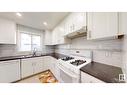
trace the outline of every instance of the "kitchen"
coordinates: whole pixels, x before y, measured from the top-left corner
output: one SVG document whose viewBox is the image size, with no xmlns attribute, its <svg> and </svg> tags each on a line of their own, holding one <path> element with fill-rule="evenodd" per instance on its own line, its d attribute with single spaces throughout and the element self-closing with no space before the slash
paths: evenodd
<svg viewBox="0 0 127 95">
<path fill-rule="evenodd" d="M 126 73 L 127 75 L 127 43 L 126 45 L 127 37 L 126 38 L 127 31 L 127 26 L 126 28 L 127 20 L 127 13 L 123 12 L 62 12 L 22 12 L 18 13 L 12 12 L 1 12 L 0 15 L 0 83 L 50 83 L 54 82 L 61 83 L 127 83 Z"/>
</svg>

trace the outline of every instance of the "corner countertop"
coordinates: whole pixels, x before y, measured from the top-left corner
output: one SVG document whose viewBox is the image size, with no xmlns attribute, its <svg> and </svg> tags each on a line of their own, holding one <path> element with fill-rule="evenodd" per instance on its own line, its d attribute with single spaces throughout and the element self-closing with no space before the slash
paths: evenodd
<svg viewBox="0 0 127 95">
<path fill-rule="evenodd" d="M 51 56 L 57 59 L 64 57 L 65 57 L 67 56 L 62 54 L 56 53 L 47 53 L 49 54 L 44 54 L 35 56 L 31 55 L 26 55 L 14 56 L 0 57 L 0 61 L 6 61 L 11 60 L 22 59 L 31 58 L 38 57 L 47 56 Z"/>
<path fill-rule="evenodd" d="M 96 62 L 92 62 L 88 64 L 80 69 L 82 71 L 90 75 L 92 75 L 92 76 L 101 80 L 108 83 L 121 83 L 119 80 L 119 74 L 123 74 L 121 68 L 113 66 L 100 63 Z"/>
</svg>

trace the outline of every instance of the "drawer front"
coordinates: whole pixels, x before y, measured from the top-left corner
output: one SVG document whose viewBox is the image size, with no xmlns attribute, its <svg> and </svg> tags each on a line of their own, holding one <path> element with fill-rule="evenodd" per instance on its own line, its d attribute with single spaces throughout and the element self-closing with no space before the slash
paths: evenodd
<svg viewBox="0 0 127 95">
<path fill-rule="evenodd" d="M 84 83 L 104 83 L 104 81 L 102 81 L 90 75 L 83 72 L 81 72 L 81 82 Z"/>
<path fill-rule="evenodd" d="M 0 64 L 0 83 L 7 83 L 16 81 L 20 79 L 20 60 L 12 60 L 8 61 L 1 61 Z"/>
</svg>

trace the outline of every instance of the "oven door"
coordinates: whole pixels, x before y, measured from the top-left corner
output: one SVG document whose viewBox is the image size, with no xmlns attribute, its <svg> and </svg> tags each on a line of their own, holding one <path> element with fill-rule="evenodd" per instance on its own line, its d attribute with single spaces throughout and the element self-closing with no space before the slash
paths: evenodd
<svg viewBox="0 0 127 95">
<path fill-rule="evenodd" d="M 71 71 L 71 70 L 60 64 L 58 65 L 59 71 L 59 75 L 61 82 L 66 83 L 79 83 L 79 77 L 80 79 L 79 75 Z"/>
</svg>

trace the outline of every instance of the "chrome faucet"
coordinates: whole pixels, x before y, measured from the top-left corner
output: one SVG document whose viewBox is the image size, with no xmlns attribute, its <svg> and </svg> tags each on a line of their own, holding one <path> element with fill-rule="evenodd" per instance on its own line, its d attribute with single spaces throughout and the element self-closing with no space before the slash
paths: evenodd
<svg viewBox="0 0 127 95">
<path fill-rule="evenodd" d="M 33 51 L 33 56 L 36 56 L 37 50 L 37 48 L 34 48 Z"/>
</svg>

